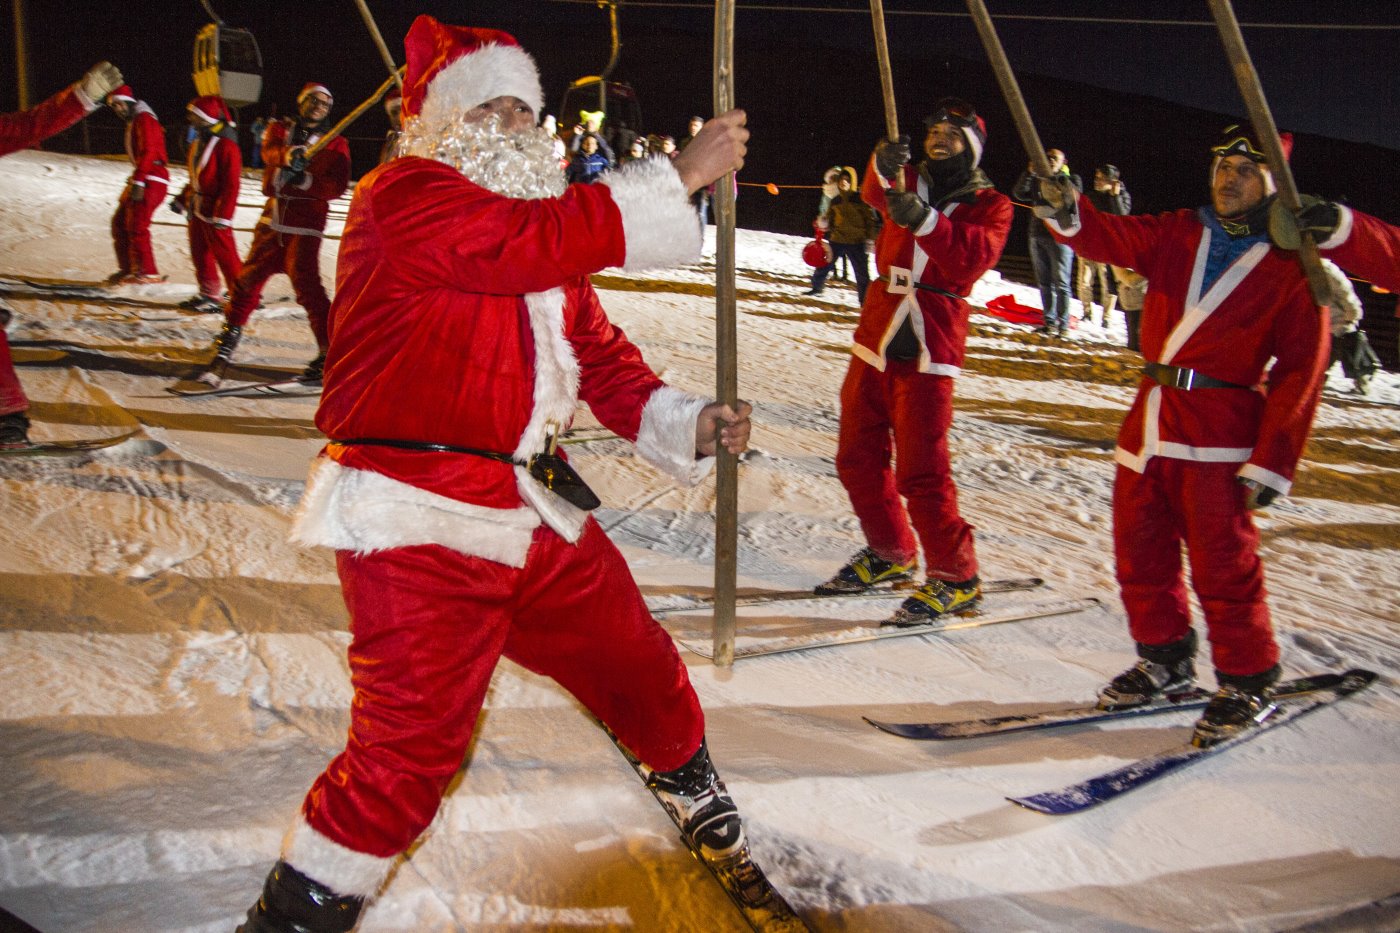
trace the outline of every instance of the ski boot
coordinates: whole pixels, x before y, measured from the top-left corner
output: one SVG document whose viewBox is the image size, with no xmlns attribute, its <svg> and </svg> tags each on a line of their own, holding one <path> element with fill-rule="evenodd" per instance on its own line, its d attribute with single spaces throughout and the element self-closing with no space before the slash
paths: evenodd
<svg viewBox="0 0 1400 933">
<path fill-rule="evenodd" d="M 114 284 L 119 285 L 142 285 L 159 284 L 166 281 L 167 276 L 156 274 L 149 274 L 132 272 L 124 275 L 118 279 Z"/>
<path fill-rule="evenodd" d="M 1194 657 L 1197 645 L 1196 631 L 1190 630 L 1188 635 L 1178 641 L 1158 646 L 1138 644 L 1139 660 L 1136 665 L 1116 677 L 1100 693 L 1096 707 L 1107 712 L 1147 705 L 1162 696 L 1191 690 L 1195 681 Z"/>
<path fill-rule="evenodd" d="M 226 322 L 213 343 L 214 357 L 200 372 L 194 375 L 194 380 L 216 388 L 221 382 L 230 364 L 234 353 L 241 339 L 242 328 Z"/>
<path fill-rule="evenodd" d="M 957 583 L 930 579 L 903 602 L 892 618 L 881 624 L 899 627 L 909 627 L 929 624 L 947 616 L 959 615 L 970 611 L 980 604 L 982 596 L 979 576 Z"/>
<path fill-rule="evenodd" d="M 258 901 L 248 912 L 246 921 L 234 933 L 347 933 L 355 926 L 364 902 L 362 897 L 340 896 L 280 859 L 270 872 Z"/>
<path fill-rule="evenodd" d="M 746 836 L 736 807 L 724 784 L 715 771 L 708 753 L 706 742 L 703 738 L 699 749 L 691 759 L 679 768 L 668 772 L 649 771 L 646 775 L 646 786 L 655 792 L 660 802 L 680 824 L 683 832 L 696 852 L 708 861 L 721 860 L 739 853 L 746 846 Z"/>
<path fill-rule="evenodd" d="M 14 412 L 0 416 L 0 450 L 16 450 L 25 448 L 30 446 L 27 431 L 30 421 L 23 412 Z"/>
<path fill-rule="evenodd" d="M 814 593 L 821 595 L 846 595 L 864 592 L 876 584 L 910 579 L 917 566 L 914 560 L 904 563 L 887 560 L 879 556 L 868 546 L 859 552 L 829 580 L 814 588 Z"/>
<path fill-rule="evenodd" d="M 1272 695 L 1272 688 L 1279 676 L 1279 666 L 1275 666 L 1260 674 L 1242 677 L 1217 673 L 1218 689 L 1195 726 L 1191 744 L 1198 748 L 1206 748 L 1231 738 L 1248 729 L 1256 727 L 1270 717 L 1279 708 Z"/>
<path fill-rule="evenodd" d="M 177 307 L 197 313 L 215 313 L 221 311 L 223 303 L 223 299 L 202 294 L 198 294 L 180 303 Z"/>
<path fill-rule="evenodd" d="M 323 379 L 326 351 L 321 350 L 314 359 L 307 364 L 298 378 L 301 382 L 309 384 L 320 384 Z"/>
</svg>

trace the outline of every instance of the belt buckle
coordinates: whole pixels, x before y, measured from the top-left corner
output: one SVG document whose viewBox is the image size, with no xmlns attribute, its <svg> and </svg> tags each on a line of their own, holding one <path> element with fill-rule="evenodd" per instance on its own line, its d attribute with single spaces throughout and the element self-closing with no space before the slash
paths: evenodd
<svg viewBox="0 0 1400 933">
<path fill-rule="evenodd" d="M 891 266 L 889 270 L 889 284 L 887 290 L 890 294 L 904 295 L 908 294 L 913 290 L 912 275 L 912 270 L 904 268 Z"/>
<path fill-rule="evenodd" d="M 1191 390 L 1193 386 L 1194 378 L 1196 374 L 1194 370 L 1179 368 L 1175 368 L 1173 386 L 1185 390 Z"/>
</svg>

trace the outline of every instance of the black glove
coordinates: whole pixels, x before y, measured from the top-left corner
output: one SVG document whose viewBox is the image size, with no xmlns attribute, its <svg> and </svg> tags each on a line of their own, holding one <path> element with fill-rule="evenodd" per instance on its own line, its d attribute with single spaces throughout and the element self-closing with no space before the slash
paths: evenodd
<svg viewBox="0 0 1400 933">
<path fill-rule="evenodd" d="M 886 202 L 887 210 L 892 221 L 900 226 L 916 231 L 922 226 L 932 212 L 931 206 L 914 192 L 886 191 Z"/>
<path fill-rule="evenodd" d="M 186 211 L 185 205 L 178 196 L 170 200 L 169 207 L 171 211 L 179 215 L 184 215 Z"/>
<path fill-rule="evenodd" d="M 1301 195 L 1301 208 L 1295 213 L 1289 212 L 1277 197 L 1270 207 L 1268 224 L 1270 238 L 1279 249 L 1296 250 L 1301 244 L 1301 232 L 1309 232 L 1316 242 L 1323 242 L 1334 235 L 1341 221 L 1341 210 L 1337 204 L 1309 195 Z"/>
<path fill-rule="evenodd" d="M 292 150 L 287 161 L 287 169 L 294 175 L 299 175 L 303 173 L 309 163 L 305 149 L 299 147 Z"/>
<path fill-rule="evenodd" d="M 876 169 L 885 179 L 892 181 L 897 178 L 904 165 L 910 162 L 911 158 L 910 141 L 908 135 L 901 135 L 896 141 L 882 140 L 877 146 L 874 154 Z"/>
<path fill-rule="evenodd" d="M 131 185 L 130 200 L 136 203 L 140 203 L 144 201 L 146 188 L 141 185 Z"/>
<path fill-rule="evenodd" d="M 1245 477 L 1237 477 L 1237 481 L 1247 488 L 1245 507 L 1250 510 L 1261 509 L 1271 504 L 1278 496 L 1277 490 Z"/>
<path fill-rule="evenodd" d="M 289 167 L 278 170 L 278 187 L 299 187 L 305 182 L 305 172 L 300 170 L 294 170 Z"/>
</svg>

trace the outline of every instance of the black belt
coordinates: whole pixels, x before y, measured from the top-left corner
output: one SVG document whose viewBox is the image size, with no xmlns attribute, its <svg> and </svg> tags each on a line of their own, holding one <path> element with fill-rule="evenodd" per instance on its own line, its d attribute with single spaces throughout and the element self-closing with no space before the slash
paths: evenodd
<svg viewBox="0 0 1400 933">
<path fill-rule="evenodd" d="M 423 452 L 441 452 L 465 454 L 525 467 L 532 477 L 547 489 L 584 511 L 591 511 L 601 504 L 597 496 L 568 464 L 556 454 L 552 442 L 549 451 L 531 456 L 527 462 L 518 461 L 511 455 L 493 451 L 429 442 L 376 438 L 354 438 L 341 440 L 331 440 L 330 444 L 340 446 L 379 446 Z"/>
<path fill-rule="evenodd" d="M 931 285 L 912 281 L 907 283 L 913 288 L 932 292 L 961 301 L 965 301 L 966 297 L 957 294 L 945 289 Z M 897 285 L 901 284 L 890 277 L 883 279 L 889 284 Z"/>
<path fill-rule="evenodd" d="M 1203 374 L 1193 370 L 1152 362 L 1148 362 L 1144 368 L 1146 375 L 1163 386 L 1178 388 L 1186 390 L 1205 388 L 1214 388 L 1250 390 L 1254 387 L 1224 381 Z"/>
</svg>

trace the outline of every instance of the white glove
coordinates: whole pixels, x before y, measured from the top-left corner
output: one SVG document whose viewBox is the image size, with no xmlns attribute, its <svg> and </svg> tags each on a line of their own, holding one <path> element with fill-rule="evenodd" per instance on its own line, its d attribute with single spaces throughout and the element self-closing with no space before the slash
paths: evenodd
<svg viewBox="0 0 1400 933">
<path fill-rule="evenodd" d="M 82 92 L 93 104 L 100 104 L 110 92 L 121 86 L 124 82 L 121 72 L 109 62 L 104 61 L 97 64 L 84 74 L 79 83 Z"/>
</svg>

